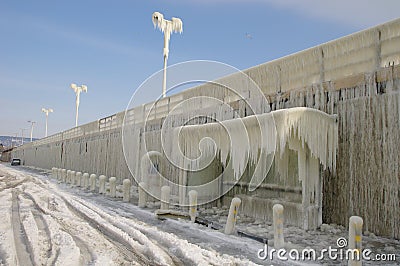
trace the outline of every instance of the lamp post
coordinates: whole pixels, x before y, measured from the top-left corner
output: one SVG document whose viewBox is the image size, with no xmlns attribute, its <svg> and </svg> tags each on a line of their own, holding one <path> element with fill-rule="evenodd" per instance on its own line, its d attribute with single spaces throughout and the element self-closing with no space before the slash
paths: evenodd
<svg viewBox="0 0 400 266">
<path fill-rule="evenodd" d="M 14 142 L 16 147 L 17 145 L 18 137 L 18 133 L 15 133 L 15 138 L 12 138 L 12 147 L 14 147 Z"/>
<path fill-rule="evenodd" d="M 24 143 L 24 131 L 27 130 L 23 128 L 19 129 L 21 130 L 21 145 L 25 144 Z"/>
<path fill-rule="evenodd" d="M 183 24 L 181 20 L 181 19 L 173 17 L 169 20 L 164 19 L 164 15 L 158 12 L 154 12 L 152 16 L 153 25 L 161 30 L 164 34 L 164 48 L 163 52 L 164 58 L 164 72 L 162 88 L 162 97 L 164 98 L 166 95 L 166 74 L 167 62 L 169 51 L 169 44 L 170 36 L 172 32 L 177 32 L 182 33 L 183 29 Z"/>
<path fill-rule="evenodd" d="M 46 116 L 45 131 L 45 137 L 47 137 L 48 129 L 48 117 L 49 113 L 52 113 L 53 111 L 53 109 L 49 108 L 48 109 L 44 108 L 42 108 L 42 112 L 44 112 Z"/>
<path fill-rule="evenodd" d="M 79 126 L 78 125 L 78 114 L 80 99 L 80 94 L 82 91 L 87 92 L 87 86 L 85 85 L 77 86 L 76 84 L 72 83 L 70 86 L 74 91 L 76 95 L 76 120 L 75 127 Z"/>
<path fill-rule="evenodd" d="M 30 138 L 30 142 L 32 142 L 33 136 L 33 132 L 34 124 L 37 122 L 33 121 L 30 120 L 26 122 L 31 123 L 31 127 Z"/>
</svg>

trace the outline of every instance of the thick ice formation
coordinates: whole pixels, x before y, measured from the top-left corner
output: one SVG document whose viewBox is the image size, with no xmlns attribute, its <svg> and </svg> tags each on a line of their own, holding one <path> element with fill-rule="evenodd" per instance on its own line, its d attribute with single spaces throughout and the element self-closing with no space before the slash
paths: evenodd
<svg viewBox="0 0 400 266">
<path fill-rule="evenodd" d="M 201 125 L 194 125 L 179 127 L 173 130 L 168 138 L 169 142 L 166 156 L 171 158 L 173 162 L 185 161 L 184 166 L 190 165 L 189 170 L 201 170 L 218 154 L 221 163 L 226 167 L 228 163 L 232 166 L 235 180 L 239 179 L 245 171 L 249 160 L 254 166 L 258 163 L 260 168 L 255 170 L 265 176 L 271 164 L 266 161 L 272 158 L 265 156 L 261 158 L 260 154 L 270 155 L 276 152 L 277 169 L 284 180 L 287 176 L 287 163 L 281 162 L 286 160 L 285 151 L 290 146 L 294 145 L 296 139 L 300 140 L 300 144 L 303 148 L 307 145 L 313 157 L 318 159 L 325 169 L 335 170 L 338 138 L 336 118 L 314 109 L 300 107 L 280 110 L 265 114 L 246 117 L 241 119 L 237 119 Z M 305 172 L 302 168 L 299 172 Z M 265 161 L 259 163 L 260 159 Z"/>
</svg>

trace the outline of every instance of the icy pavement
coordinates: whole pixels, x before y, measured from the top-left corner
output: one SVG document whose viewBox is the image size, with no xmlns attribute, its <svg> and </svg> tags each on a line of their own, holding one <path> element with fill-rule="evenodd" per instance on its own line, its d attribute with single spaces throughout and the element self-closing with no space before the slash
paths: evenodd
<svg viewBox="0 0 400 266">
<path fill-rule="evenodd" d="M 220 230 L 216 230 L 184 220 L 162 220 L 155 218 L 154 209 L 141 209 L 131 203 L 90 192 L 64 184 L 58 184 L 56 180 L 48 178 L 48 172 L 20 167 L 12 168 L 4 164 L 0 164 L 0 265 L 252 265 L 256 264 L 267 265 L 295 265 L 306 264 L 347 265 L 348 262 L 327 260 L 302 262 L 273 260 L 261 260 L 257 258 L 258 251 L 265 245 L 251 239 L 237 236 L 227 236 Z M 301 248 L 312 247 L 318 251 L 329 246 L 336 247 L 336 238 L 348 236 L 345 228 L 333 225 L 324 225 L 321 230 L 308 232 L 292 227 L 286 227 L 284 233 L 290 247 Z M 368 247 L 376 254 L 380 253 L 384 254 L 393 253 L 400 255 L 400 241 L 381 238 L 370 234 L 363 237 L 363 247 Z M 273 240 L 271 224 L 245 217 L 238 217 L 238 229 Z M 200 209 L 200 216 L 216 223 L 224 224 L 227 216 L 227 207 L 222 208 Z M 395 261 L 391 265 L 400 264 L 400 257 Z M 370 266 L 378 264 L 370 262 Z M 391 264 L 386 262 L 380 265 Z"/>
</svg>

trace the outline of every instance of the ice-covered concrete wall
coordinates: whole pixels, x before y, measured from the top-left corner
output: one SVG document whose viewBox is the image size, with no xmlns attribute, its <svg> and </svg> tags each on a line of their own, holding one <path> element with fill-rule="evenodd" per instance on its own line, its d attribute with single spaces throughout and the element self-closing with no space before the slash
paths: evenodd
<svg viewBox="0 0 400 266">
<path fill-rule="evenodd" d="M 315 108 L 330 114 L 339 114 L 339 144 L 336 175 L 324 171 L 324 184 L 323 213 L 325 222 L 347 225 L 347 218 L 354 214 L 364 218 L 366 229 L 381 235 L 400 238 L 400 207 L 398 203 L 400 199 L 399 160 L 399 120 L 400 109 L 398 97 L 400 72 L 400 19 L 391 22 L 260 65 L 244 71 L 257 83 L 270 101 L 270 106 L 265 106 L 265 111 L 300 106 Z M 26 164 L 47 168 L 55 167 L 78 168 L 82 171 L 125 177 L 131 176 L 123 160 L 119 128 L 124 112 L 114 115 L 81 127 L 75 128 L 21 147 L 15 151 L 16 156 L 22 157 Z M 165 110 L 170 110 L 180 101 L 198 95 L 207 95 L 207 84 L 164 99 L 157 114 L 154 125 L 160 124 L 158 120 Z M 274 191 L 270 186 L 266 185 L 257 190 L 261 197 L 252 197 L 252 206 L 265 204 L 262 195 Z M 251 195 L 243 185 L 236 187 L 226 198 L 235 194 Z M 141 112 L 147 106 L 141 106 L 127 113 L 137 120 L 140 120 Z M 240 101 L 231 103 L 241 113 L 245 113 L 245 107 Z M 221 89 L 221 95 L 215 96 L 224 100 L 224 93 Z M 235 76 L 226 77 L 235 83 Z M 288 191 L 294 198 L 297 191 Z M 265 213 L 271 210 L 265 206 Z M 245 200 L 241 207 L 247 206 Z M 256 207 L 259 214 L 260 208 Z"/>
<path fill-rule="evenodd" d="M 119 178 L 121 184 L 123 179 L 132 177 L 126 164 L 122 149 L 121 132 L 120 128 L 107 130 L 82 136 L 39 145 L 25 145 L 31 147 L 20 148 L 14 156 L 22 158 L 24 165 L 29 165 L 47 169 L 54 167 L 65 169 L 77 170 L 82 172 L 93 173 L 99 175 L 114 176 Z"/>
<path fill-rule="evenodd" d="M 323 172 L 323 218 L 324 222 L 346 225 L 349 216 L 356 215 L 363 217 L 366 229 L 377 234 L 396 238 L 400 238 L 400 223 L 398 217 L 400 217 L 400 162 L 398 148 L 400 144 L 400 66 L 381 69 L 376 73 L 356 75 L 345 79 L 325 83 L 321 86 L 309 86 L 300 90 L 293 91 L 281 98 L 276 103 L 277 108 L 288 108 L 298 106 L 305 106 L 318 109 L 330 113 L 338 113 L 339 125 L 339 143 L 337 157 L 337 173 L 333 174 L 327 171 Z M 262 218 L 272 214 L 260 211 L 259 206 L 264 204 L 268 209 L 272 209 L 273 201 L 263 201 L 264 196 L 257 195 L 270 194 L 274 190 L 267 186 L 263 187 L 252 193 L 247 192 L 247 187 L 239 184 L 225 198 L 226 203 L 234 196 L 241 194 L 252 197 L 242 197 L 242 206 L 251 206 L 243 211 Z M 283 197 L 294 195 L 296 191 L 282 187 L 280 190 Z"/>
</svg>

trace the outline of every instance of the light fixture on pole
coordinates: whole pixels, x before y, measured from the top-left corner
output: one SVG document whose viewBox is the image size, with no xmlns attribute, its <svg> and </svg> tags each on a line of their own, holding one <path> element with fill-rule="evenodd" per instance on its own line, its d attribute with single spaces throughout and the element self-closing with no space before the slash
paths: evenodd
<svg viewBox="0 0 400 266">
<path fill-rule="evenodd" d="M 78 116 L 79 108 L 80 98 L 80 94 L 82 91 L 87 92 L 87 86 L 85 85 L 77 86 L 76 84 L 72 83 L 70 86 L 74 91 L 76 95 L 76 120 L 75 127 L 79 126 L 78 125 Z"/>
<path fill-rule="evenodd" d="M 170 36 L 172 32 L 177 32 L 182 33 L 183 29 L 183 24 L 181 20 L 181 19 L 173 17 L 172 16 L 171 21 L 164 19 L 164 15 L 158 12 L 154 12 L 152 16 L 153 25 L 161 30 L 164 34 L 164 48 L 163 52 L 164 58 L 164 71 L 162 91 L 162 97 L 164 98 L 166 95 L 166 74 L 167 62 L 169 51 L 169 44 Z"/>
<path fill-rule="evenodd" d="M 16 147 L 17 145 L 18 137 L 18 133 L 13 134 L 15 135 L 15 138 L 12 138 L 12 147 L 14 147 L 14 143 Z"/>
<path fill-rule="evenodd" d="M 48 117 L 49 113 L 52 113 L 53 111 L 53 109 L 49 108 L 48 109 L 44 108 L 42 108 L 42 112 L 44 112 L 46 116 L 46 121 L 45 125 L 46 123 L 45 130 L 45 137 L 47 137 L 48 129 Z"/>
<path fill-rule="evenodd" d="M 37 122 L 33 121 L 30 120 L 26 122 L 31 123 L 31 127 L 30 138 L 30 142 L 32 142 L 33 136 L 33 132 L 34 124 Z"/>
<path fill-rule="evenodd" d="M 27 130 L 23 128 L 19 129 L 21 130 L 21 145 L 25 144 L 24 143 L 24 131 Z"/>
</svg>

